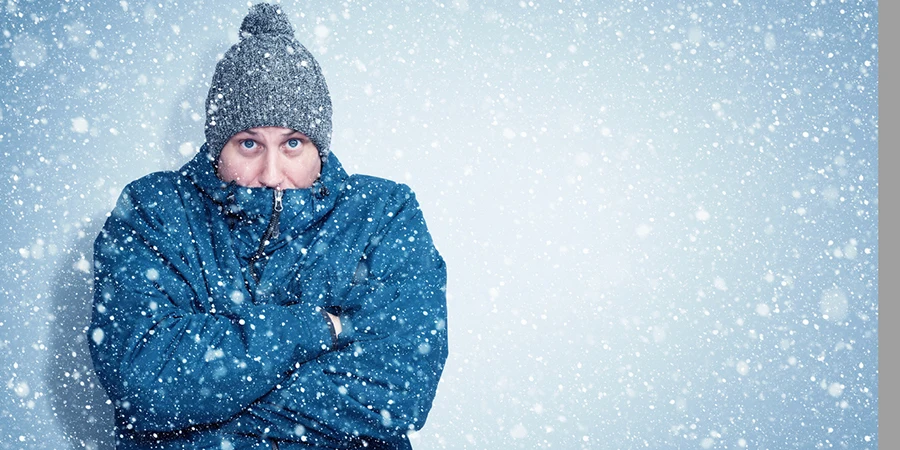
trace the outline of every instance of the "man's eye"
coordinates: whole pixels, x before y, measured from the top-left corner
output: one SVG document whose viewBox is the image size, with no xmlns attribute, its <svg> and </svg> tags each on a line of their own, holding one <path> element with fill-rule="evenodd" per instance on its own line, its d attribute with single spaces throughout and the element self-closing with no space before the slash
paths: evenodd
<svg viewBox="0 0 900 450">
<path fill-rule="evenodd" d="M 292 149 L 296 149 L 300 147 L 302 143 L 299 139 L 293 138 L 287 141 L 287 143 L 288 147 Z"/>
<path fill-rule="evenodd" d="M 256 147 L 256 145 L 255 141 L 251 140 L 244 140 L 246 141 L 242 141 L 241 145 L 246 149 L 252 149 Z"/>
</svg>

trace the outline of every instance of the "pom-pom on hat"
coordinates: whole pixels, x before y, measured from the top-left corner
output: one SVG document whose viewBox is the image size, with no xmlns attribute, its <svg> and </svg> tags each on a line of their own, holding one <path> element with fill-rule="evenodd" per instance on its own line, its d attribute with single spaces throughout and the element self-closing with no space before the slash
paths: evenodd
<svg viewBox="0 0 900 450">
<path fill-rule="evenodd" d="M 318 149 L 323 161 L 329 153 L 332 128 L 332 105 L 328 89 L 320 67 L 310 52 L 294 38 L 294 30 L 286 15 L 278 6 L 260 2 L 253 6 L 241 24 L 240 41 L 230 48 L 217 64 L 206 102 L 206 115 L 205 134 L 212 155 L 216 160 L 224 145 L 234 134 L 253 127 L 278 126 L 294 129 L 308 136 Z"/>
</svg>

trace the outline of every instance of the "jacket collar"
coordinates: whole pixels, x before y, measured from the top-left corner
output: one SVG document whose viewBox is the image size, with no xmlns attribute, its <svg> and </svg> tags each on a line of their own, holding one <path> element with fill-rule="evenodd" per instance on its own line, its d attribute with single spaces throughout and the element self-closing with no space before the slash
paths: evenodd
<svg viewBox="0 0 900 450">
<path fill-rule="evenodd" d="M 188 178 L 204 194 L 217 205 L 224 214 L 232 220 L 255 223 L 267 222 L 272 213 L 274 193 L 272 188 L 251 188 L 239 186 L 233 182 L 227 183 L 217 177 L 208 144 L 204 144 L 197 155 L 180 169 L 180 173 Z M 339 194 L 348 177 L 340 162 L 332 152 L 323 163 L 320 176 L 310 188 L 286 189 L 282 199 L 283 209 L 280 217 L 281 229 L 290 234 L 301 232 L 320 219 L 333 208 Z"/>
</svg>

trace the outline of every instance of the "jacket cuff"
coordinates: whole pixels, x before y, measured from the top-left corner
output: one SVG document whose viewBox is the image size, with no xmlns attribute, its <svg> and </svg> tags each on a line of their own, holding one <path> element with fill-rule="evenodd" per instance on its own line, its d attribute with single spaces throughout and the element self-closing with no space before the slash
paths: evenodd
<svg viewBox="0 0 900 450">
<path fill-rule="evenodd" d="M 357 331 L 351 315 L 346 313 L 345 315 L 339 316 L 341 320 L 341 326 L 342 330 L 340 335 L 336 337 L 336 346 L 339 348 L 343 347 L 357 341 Z"/>
<path fill-rule="evenodd" d="M 305 336 L 305 339 L 301 339 L 296 351 L 299 355 L 301 361 L 312 359 L 325 352 L 333 349 L 336 342 L 335 333 L 331 322 L 321 307 L 312 305 L 307 303 L 298 303 L 287 307 L 295 317 L 299 319 L 303 327 L 299 330 L 301 335 Z M 301 357 L 304 353 L 308 357 Z"/>
</svg>

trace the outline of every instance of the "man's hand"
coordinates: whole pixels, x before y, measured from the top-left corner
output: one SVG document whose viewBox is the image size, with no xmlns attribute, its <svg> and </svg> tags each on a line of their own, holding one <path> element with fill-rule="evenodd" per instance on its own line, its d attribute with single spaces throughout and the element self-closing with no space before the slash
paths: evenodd
<svg viewBox="0 0 900 450">
<path fill-rule="evenodd" d="M 333 327 L 335 331 L 335 335 L 338 336 L 341 334 L 342 329 L 341 322 L 339 316 L 329 313 L 327 313 L 330 320 L 331 320 Z"/>
</svg>

